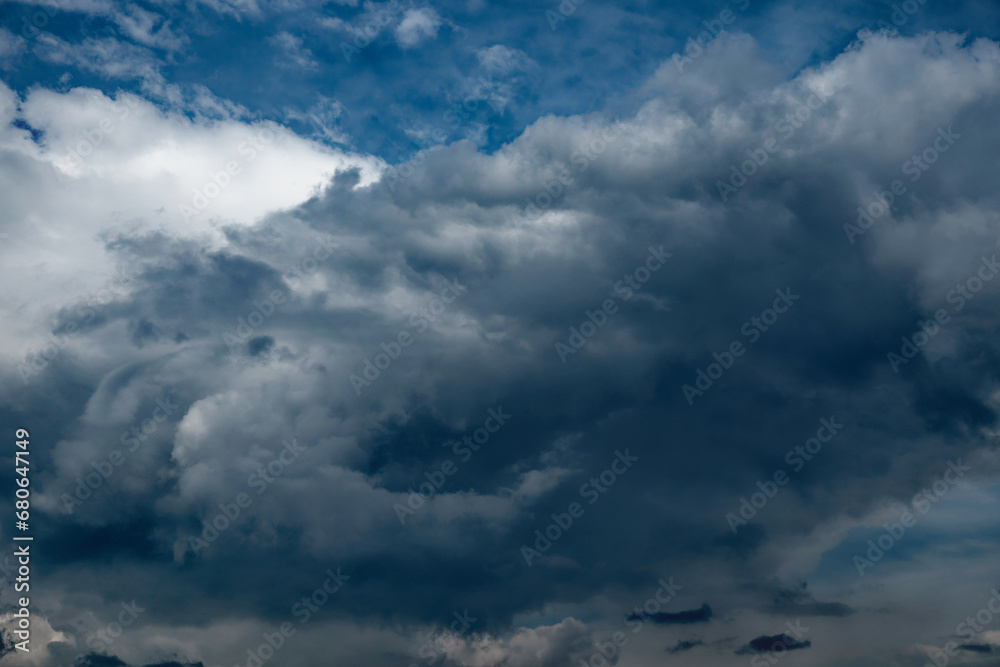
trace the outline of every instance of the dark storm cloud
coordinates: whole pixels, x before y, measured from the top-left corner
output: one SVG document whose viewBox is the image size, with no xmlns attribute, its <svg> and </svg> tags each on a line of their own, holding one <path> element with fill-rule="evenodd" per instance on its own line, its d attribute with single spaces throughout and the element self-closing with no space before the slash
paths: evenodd
<svg viewBox="0 0 1000 667">
<path fill-rule="evenodd" d="M 443 146 L 393 189 L 346 170 L 302 205 L 249 224 L 225 223 L 214 247 L 178 230 L 153 232 L 116 227 L 105 235 L 107 253 L 135 276 L 131 285 L 77 334 L 79 340 L 22 394 L 11 396 L 13 421 L 42 423 L 41 536 L 63 546 L 39 559 L 70 604 L 50 607 L 53 627 L 70 628 L 77 610 L 127 594 L 148 606 L 149 636 L 198 621 L 249 627 L 200 639 L 205 649 L 243 659 L 243 636 L 256 643 L 320 585 L 324 570 L 341 566 L 352 579 L 285 650 L 316 653 L 325 624 L 350 623 L 364 630 L 447 626 L 456 611 L 469 610 L 497 655 L 549 666 L 593 648 L 590 629 L 568 617 L 529 629 L 514 624 L 539 610 L 648 597 L 658 579 L 675 574 L 685 587 L 675 609 L 629 614 L 632 621 L 746 630 L 742 613 L 817 616 L 845 625 L 860 604 L 843 602 L 761 582 L 790 566 L 808 571 L 817 526 L 830 548 L 890 499 L 908 499 L 953 457 L 971 456 L 986 443 L 996 414 L 991 381 L 1000 365 L 992 330 L 998 298 L 994 285 L 981 292 L 935 336 L 935 345 L 895 373 L 885 357 L 974 270 L 995 231 L 995 184 L 981 176 L 993 163 L 1000 135 L 992 116 L 1000 89 L 997 45 L 941 35 L 906 38 L 870 34 L 837 58 L 786 80 L 745 35 L 720 37 L 688 73 L 665 62 L 628 114 L 543 117 L 491 154 L 466 141 Z M 915 187 L 907 211 L 880 222 L 853 245 L 843 234 L 859 203 L 900 175 L 900 165 L 951 123 L 964 137 Z M 814 90 L 830 99 L 728 202 L 719 201 L 717 183 Z M 66 508 L 60 498 L 104 461 L 167 393 L 179 406 L 83 505 Z M 731 530 L 724 517 L 781 470 L 790 477 L 744 526 Z M 832 416 L 845 425 L 843 434 L 797 469 L 786 458 Z M 249 480 L 279 457 L 283 440 L 294 437 L 306 450 L 258 493 Z M 339 244 L 305 279 L 296 274 L 319 238 Z M 783 634 L 757 637 L 744 652 L 811 646 Z M 458 665 L 476 664 L 475 639 L 462 637 L 447 655 Z M 479 442 L 491 409 L 501 409 L 512 418 Z M 218 537 L 196 554 L 191 542 L 217 521 Z M 457 280 L 460 296 L 435 312 L 435 298 Z M 78 315 L 71 305 L 53 313 L 56 332 Z M 625 473 L 615 468 L 616 450 L 639 458 Z M 519 549 L 527 544 L 545 553 L 526 564 Z M 261 322 L 245 337 L 238 332 L 256 311 Z M 661 252 L 672 256 L 653 272 L 646 261 Z M 241 492 L 253 503 L 228 519 Z M 579 343 L 564 363 L 555 345 Z M 699 384 L 690 404 L 681 387 Z M 567 524 L 573 502 L 584 510 Z"/>
<path fill-rule="evenodd" d="M 639 614 L 630 614 L 627 620 L 635 620 L 648 621 L 660 625 L 691 624 L 708 622 L 713 616 L 713 611 L 707 603 L 696 609 L 678 612 L 661 612 L 650 614 L 645 613 Z"/>
<path fill-rule="evenodd" d="M 258 336 L 250 339 L 247 346 L 249 354 L 252 356 L 258 356 L 266 353 L 273 348 L 275 342 L 273 338 L 269 336 Z"/>
<path fill-rule="evenodd" d="M 994 652 L 994 646 L 987 644 L 962 644 L 957 648 L 974 653 L 990 653 Z"/>
<path fill-rule="evenodd" d="M 0 632 L 0 658 L 17 650 L 15 647 L 17 640 L 14 636 L 8 636 L 7 632 Z"/>
<path fill-rule="evenodd" d="M 754 639 L 736 652 L 737 654 L 760 653 L 770 652 L 775 653 L 779 653 L 785 651 L 805 649 L 811 647 L 811 641 L 807 640 L 800 641 L 786 634 L 781 634 L 773 636 L 761 636 Z"/>
<path fill-rule="evenodd" d="M 127 663 L 114 656 L 106 656 L 98 654 L 90 654 L 83 657 L 79 663 L 85 667 L 127 667 Z"/>
<path fill-rule="evenodd" d="M 868 375 L 883 362 L 885 348 L 876 344 L 841 359 L 845 323 L 874 330 L 883 325 L 880 319 L 905 317 L 909 311 L 886 284 L 871 280 L 863 292 L 849 280 L 842 288 L 854 301 L 834 310 L 840 293 L 828 285 L 811 284 L 804 267 L 829 263 L 829 251 L 855 263 L 856 249 L 838 241 L 839 227 L 829 214 L 788 202 L 795 219 L 826 218 L 829 237 L 810 239 L 820 233 L 805 224 L 777 231 L 761 215 L 752 234 L 710 223 L 697 239 L 683 221 L 658 229 L 627 208 L 616 208 L 624 220 L 621 231 L 583 223 L 576 238 L 554 237 L 564 251 L 522 258 L 490 228 L 500 222 L 488 205 L 479 207 L 478 240 L 470 250 L 452 245 L 442 225 L 451 216 L 464 215 L 464 205 L 443 217 L 416 216 L 403 225 L 399 201 L 411 197 L 482 199 L 489 194 L 488 163 L 456 146 L 448 157 L 429 161 L 426 177 L 432 183 L 448 175 L 455 192 L 408 181 L 397 199 L 378 187 L 354 191 L 337 185 L 328 196 L 305 205 L 298 215 L 322 232 L 356 237 L 335 268 L 326 265 L 320 272 L 338 282 L 335 294 L 374 299 L 394 286 L 385 269 L 390 266 L 421 290 L 432 289 L 436 278 L 456 277 L 470 288 L 452 314 L 471 318 L 474 336 L 518 337 L 534 349 L 531 357 L 519 357 L 503 343 L 497 351 L 507 359 L 508 371 L 498 369 L 476 337 L 459 347 L 432 329 L 385 372 L 371 389 L 379 401 L 389 399 L 406 378 L 430 372 L 441 398 L 432 417 L 412 398 L 405 421 L 375 416 L 381 427 L 360 439 L 403 475 L 398 491 L 419 483 L 444 453 L 433 434 L 460 436 L 462 429 L 447 428 L 441 413 L 451 402 L 467 415 L 500 401 L 519 417 L 497 438 L 503 446 L 478 453 L 454 480 L 455 490 L 508 487 L 517 480 L 512 465 L 532 465 L 558 435 L 587 427 L 586 411 L 609 414 L 635 400 L 636 373 L 629 368 L 630 356 L 654 360 L 655 399 L 672 419 L 678 440 L 710 439 L 715 429 L 723 439 L 726 425 L 750 418 L 756 408 L 729 402 L 734 379 L 746 380 L 746 368 L 760 369 L 755 403 L 766 404 L 786 373 L 788 384 L 818 374 L 836 383 L 846 371 Z M 135 322 L 151 322 L 161 329 L 209 342 L 250 310 L 252 302 L 280 282 L 280 260 L 254 257 L 279 222 L 265 232 L 244 237 L 224 255 L 158 243 L 156 250 L 144 239 L 119 238 L 112 247 L 139 257 L 142 275 L 137 301 L 126 309 Z M 276 314 L 266 327 L 275 349 L 287 349 L 289 362 L 316 378 L 319 393 L 346 393 L 330 409 L 338 413 L 350 405 L 345 379 L 408 324 L 406 320 L 360 308 L 322 307 L 334 295 L 313 295 Z M 801 289 L 802 301 L 748 353 L 757 355 L 750 366 L 735 369 L 694 409 L 676 405 L 678 390 L 712 354 L 740 336 L 741 322 L 767 305 L 773 288 Z M 566 366 L 559 365 L 550 345 L 608 295 L 612 283 L 641 262 L 646 247 L 667 238 L 675 258 L 638 294 L 651 300 L 621 304 L 622 311 Z M 622 161 L 614 146 L 585 173 L 589 188 L 570 190 L 557 206 L 566 212 L 596 206 L 599 215 L 617 206 L 602 204 L 600 198 L 619 199 L 612 189 L 620 187 L 611 166 Z M 658 479 L 653 469 L 678 471 L 703 459 L 697 452 L 645 452 L 657 462 L 595 508 L 598 517 L 612 516 L 624 507 L 631 488 L 642 488 Z M 334 334 L 342 341 L 355 341 L 352 354 L 323 375 L 297 351 L 305 340 Z M 585 561 L 598 559 L 602 544 L 589 536 L 607 527 L 601 522 L 581 525 L 554 548 L 576 550 Z M 667 421 L 640 414 L 622 426 L 632 441 L 645 442 Z M 545 148 L 562 148 L 561 127 L 541 123 L 530 139 Z M 700 405 L 712 404 L 724 414 L 717 427 L 701 421 Z M 583 478 L 600 462 L 595 454 L 571 457 Z M 467 385 L 466 376 L 494 376 L 489 392 Z M 718 168 L 701 152 L 686 157 L 710 175 Z M 766 182 L 753 182 L 747 195 L 761 200 L 769 191 Z M 659 184 L 653 190 L 632 186 L 638 201 L 658 198 Z M 683 350 L 679 358 L 658 351 L 660 337 Z M 610 335 L 628 338 L 633 353 L 610 347 Z M 584 451 L 601 449 L 601 437 L 592 435 L 580 443 Z M 602 247 L 598 260 L 580 258 L 580 247 Z M 789 368 L 782 360 L 791 347 L 804 365 Z M 533 193 L 527 183 L 516 186 L 508 201 Z M 601 368 L 612 351 L 623 361 L 615 370 Z M 546 596 L 553 586 L 536 581 L 526 587 Z M 731 285 L 726 275 L 755 275 L 755 279 Z M 367 412 L 377 405 L 365 396 L 354 401 Z M 488 528 L 470 517 L 470 536 Z M 826 402 L 831 408 L 842 401 L 833 387 Z M 805 419 L 784 429 L 805 434 Z M 428 572 L 429 585 L 452 574 Z M 777 236 L 777 250 L 756 239 Z M 590 387 L 577 384 L 581 377 L 601 378 Z M 529 534 L 536 526 L 526 519 L 518 531 Z M 794 241 L 794 259 L 780 245 Z M 255 338 L 248 347 L 251 356 L 261 350 Z M 631 527 L 623 523 L 620 538 L 628 540 Z M 941 404 L 939 413 L 952 415 L 951 404 Z M 701 539 L 695 531 L 685 539 L 693 545 Z M 818 606 L 813 611 L 827 613 L 840 608 Z M 513 148 L 534 156 L 537 147 Z M 792 164 L 778 168 L 807 169 L 808 164 Z M 776 268 L 754 269 L 764 259 Z M 417 449 L 413 437 L 429 440 Z M 486 559 L 503 561 L 501 551 Z M 646 238 L 637 244 L 625 236 Z M 368 469 L 388 473 L 387 466 Z"/>
<path fill-rule="evenodd" d="M 76 663 L 78 667 L 129 667 L 128 663 L 124 662 L 116 656 L 107 656 L 93 653 L 83 657 Z M 204 667 L 202 662 L 191 663 L 187 662 L 183 663 L 174 661 L 143 665 L 143 667 Z"/>
</svg>

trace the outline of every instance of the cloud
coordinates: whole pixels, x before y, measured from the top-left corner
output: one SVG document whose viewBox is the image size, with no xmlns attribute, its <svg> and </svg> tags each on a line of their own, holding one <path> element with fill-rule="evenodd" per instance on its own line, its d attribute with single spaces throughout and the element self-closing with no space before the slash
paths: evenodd
<svg viewBox="0 0 1000 667">
<path fill-rule="evenodd" d="M 81 667 L 129 667 L 128 663 L 125 662 L 116 656 L 108 656 L 92 653 L 83 657 L 77 664 Z M 144 667 L 204 667 L 203 662 L 186 662 L 182 663 L 174 660 L 144 665 Z"/>
<path fill-rule="evenodd" d="M 311 51 L 303 46 L 303 39 L 293 35 L 286 31 L 282 31 L 268 39 L 270 43 L 282 52 L 284 60 L 287 64 L 304 69 L 316 69 L 319 65 Z"/>
<path fill-rule="evenodd" d="M 340 120 L 345 110 L 343 105 L 337 100 L 321 96 L 316 102 L 303 112 L 299 112 L 294 109 L 287 110 L 284 116 L 286 120 L 305 122 L 316 139 L 343 144 L 350 144 L 350 139 L 340 125 Z"/>
<path fill-rule="evenodd" d="M 677 644 L 673 648 L 668 649 L 671 654 L 675 654 L 681 652 L 690 650 L 698 646 L 705 645 L 701 640 L 678 640 Z"/>
<path fill-rule="evenodd" d="M 677 612 L 662 612 L 652 613 L 630 614 L 627 618 L 631 620 L 649 621 L 659 625 L 690 624 L 708 622 L 713 616 L 713 612 L 711 608 L 708 604 L 703 604 L 700 608 L 692 610 Z"/>
<path fill-rule="evenodd" d="M 115 656 L 108 656 L 97 654 L 90 654 L 83 657 L 82 664 L 86 667 L 128 667 L 127 663 L 126 663 Z"/>
<path fill-rule="evenodd" d="M 183 48 L 191 42 L 185 34 L 179 34 L 171 28 L 170 21 L 161 15 L 154 13 L 133 5 L 113 13 L 113 19 L 124 33 L 133 40 L 145 46 L 171 51 L 175 51 Z"/>
<path fill-rule="evenodd" d="M 110 37 L 100 38 L 86 38 L 81 42 L 73 44 L 49 33 L 42 33 L 35 40 L 34 52 L 42 59 L 51 63 L 61 65 L 72 65 L 108 78 L 135 78 L 157 81 L 161 78 L 157 72 L 158 60 L 148 49 Z"/>
<path fill-rule="evenodd" d="M 582 659 L 586 660 L 593 652 L 593 634 L 584 624 L 573 618 L 567 618 L 554 625 L 531 628 L 519 628 L 508 637 L 500 637 L 487 634 L 463 637 L 450 633 L 444 633 L 432 640 L 440 654 L 446 656 L 449 663 L 463 667 L 487 667 L 491 665 L 503 665 L 507 667 L 558 667 L 575 664 Z"/>
<path fill-rule="evenodd" d="M 780 634 L 773 636 L 760 636 L 752 640 L 747 644 L 736 652 L 737 654 L 758 653 L 763 653 L 767 652 L 776 653 L 780 653 L 776 649 L 781 648 L 781 652 L 785 651 L 805 649 L 811 647 L 811 641 L 807 640 L 801 641 L 785 634 Z"/>
<path fill-rule="evenodd" d="M 259 20 L 265 16 L 264 11 L 256 0 L 198 0 L 198 2 L 208 7 L 214 11 L 220 16 L 231 16 L 238 21 L 245 19 Z"/>
<path fill-rule="evenodd" d="M 0 63 L 4 63 L 24 52 L 26 43 L 23 38 L 4 28 L 0 28 Z"/>
<path fill-rule="evenodd" d="M 812 616 L 846 617 L 857 611 L 845 604 L 837 602 L 820 602 L 815 599 L 810 592 L 806 591 L 804 585 L 800 588 L 783 588 L 775 594 L 773 604 L 767 608 L 767 612 L 773 615 L 789 617 Z"/>
<path fill-rule="evenodd" d="M 407 9 L 403 15 L 402 19 L 394 30 L 395 38 L 400 47 L 404 49 L 413 48 L 426 39 L 431 39 L 435 37 L 442 22 L 437 13 L 432 8 L 420 8 L 418 9 Z"/>
<path fill-rule="evenodd" d="M 518 70 L 525 69 L 536 64 L 524 52 L 518 49 L 513 49 L 500 44 L 489 46 L 476 50 L 476 56 L 482 68 L 490 74 L 506 75 Z"/>
<path fill-rule="evenodd" d="M 13 612 L 3 613 L 0 617 L 0 653 L 5 663 L 17 667 L 47 667 L 53 663 L 60 650 L 71 644 L 72 640 L 71 635 L 54 629 L 47 618 L 32 610 L 29 641 L 27 645 L 28 651 L 16 649 L 13 644 L 25 640 L 14 633 L 19 628 L 18 621 Z M 13 588 L 9 592 L 14 593 Z"/>
<path fill-rule="evenodd" d="M 994 651 L 994 647 L 989 644 L 962 644 L 957 648 L 974 653 L 991 653 Z"/>
<path fill-rule="evenodd" d="M 54 628 L 73 628 L 81 611 L 107 607 L 120 590 L 149 601 L 150 624 L 131 630 L 119 655 L 131 665 L 169 659 L 155 656 L 167 639 L 185 660 L 244 661 L 248 648 L 291 616 L 325 569 L 342 565 L 353 579 L 286 650 L 289 664 L 408 664 L 418 634 L 449 619 L 455 608 L 488 610 L 468 637 L 432 632 L 433 644 L 468 666 L 555 664 L 592 654 L 595 630 L 586 619 L 648 597 L 666 562 L 688 594 L 678 609 L 632 615 L 665 626 L 709 621 L 724 636 L 755 637 L 762 613 L 822 616 L 830 641 L 848 647 L 841 659 L 886 655 L 969 612 L 940 605 L 940 581 L 906 573 L 918 558 L 885 559 L 860 585 L 850 557 L 890 501 L 909 502 L 954 456 L 977 465 L 963 482 L 991 499 L 997 283 L 988 284 L 897 374 L 885 360 L 995 246 L 999 222 L 991 169 L 999 143 L 1000 50 L 994 41 L 930 32 L 915 37 L 866 33 L 840 55 L 780 77 L 747 36 L 716 39 L 682 79 L 669 61 L 622 112 L 543 115 L 494 150 L 454 141 L 429 155 L 391 189 L 380 157 L 336 150 L 206 96 L 204 116 L 172 107 L 152 92 L 107 94 L 90 88 L 0 90 L 2 396 L 12 423 L 31 424 L 41 448 L 34 508 L 45 515 L 41 536 L 63 545 L 49 564 Z M 724 519 L 832 414 L 846 430 L 734 536 Z M 856 209 L 897 178 L 904 163 L 952 126 L 962 137 L 853 245 L 842 226 L 857 221 Z M 103 54 L 97 74 L 143 76 L 159 59 L 150 48 L 39 38 L 50 63 L 83 65 L 79 52 Z M 63 501 L 151 418 L 164 395 L 179 405 L 81 505 Z M 908 541 L 896 553 L 923 554 L 939 573 L 974 572 L 991 545 Z M 907 576 L 918 620 L 881 629 L 875 609 L 892 607 L 868 581 Z M 601 481 L 616 448 L 628 447 L 642 462 L 592 504 L 582 504 L 580 486 Z M 528 568 L 518 549 L 579 501 L 585 512 Z M 747 350 L 692 406 L 680 389 L 739 340 Z M 189 542 L 244 492 L 254 500 L 203 554 L 193 554 Z M 782 144 L 728 202 L 717 191 L 767 138 Z M 786 289 L 802 296 L 792 309 L 751 342 L 740 330 Z M 285 438 L 307 447 L 259 496 L 248 480 L 275 460 Z M 501 405 L 515 418 L 464 457 L 447 443 L 474 439 L 490 407 Z M 817 90 L 830 98 L 791 134 L 781 126 Z M 427 309 L 446 282 L 458 280 L 468 292 L 435 314 Z M 554 348 L 591 322 L 595 330 L 564 364 Z M 638 285 L 651 248 L 672 258 Z M 340 109 L 325 97 L 316 133 L 332 127 Z M 257 318 L 245 345 L 230 347 L 224 335 Z M 785 635 L 759 636 L 741 649 L 766 651 Z M 809 575 L 809 593 L 773 581 Z M 986 501 L 968 504 L 970 517 L 996 516 Z M 500 67 L 510 53 L 490 51 L 482 67 Z M 422 505 L 404 523 L 393 508 L 411 502 Z M 421 485 L 444 479 L 430 498 L 415 495 Z M 108 53 L 137 57 L 116 71 Z M 617 306 L 605 321 L 597 314 L 609 298 Z M 373 377 L 357 392 L 352 375 Z"/>
</svg>

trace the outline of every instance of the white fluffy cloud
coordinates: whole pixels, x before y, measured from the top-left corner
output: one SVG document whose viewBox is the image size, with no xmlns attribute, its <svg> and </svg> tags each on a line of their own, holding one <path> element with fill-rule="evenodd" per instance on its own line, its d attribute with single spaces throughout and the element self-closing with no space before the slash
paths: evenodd
<svg viewBox="0 0 1000 667">
<path fill-rule="evenodd" d="M 121 92 L 115 100 L 91 89 L 76 88 L 64 93 L 38 88 L 19 101 L 11 90 L 0 83 L 0 161 L 6 176 L 2 187 L 6 208 L 5 242 L 0 247 L 3 258 L 2 280 L 18 282 L 22 287 L 1 297 L 3 309 L 23 315 L 16 322 L 4 321 L 5 363 L 12 363 L 38 343 L 36 335 L 53 311 L 107 287 L 113 267 L 108 266 L 101 234 L 119 227 L 138 232 L 166 229 L 175 235 L 218 247 L 223 242 L 215 227 L 228 223 L 252 224 L 269 212 L 291 207 L 319 194 L 337 171 L 355 168 L 361 172 L 361 185 L 373 182 L 383 167 L 379 159 L 340 152 L 300 137 L 273 123 L 248 123 L 235 120 L 195 122 L 178 113 L 165 113 L 147 100 Z M 29 131 L 10 125 L 17 118 L 44 134 L 40 142 L 32 142 Z"/>
<path fill-rule="evenodd" d="M 404 49 L 415 47 L 422 41 L 435 37 L 442 22 L 438 14 L 431 8 L 407 9 L 395 31 L 396 42 Z"/>
</svg>

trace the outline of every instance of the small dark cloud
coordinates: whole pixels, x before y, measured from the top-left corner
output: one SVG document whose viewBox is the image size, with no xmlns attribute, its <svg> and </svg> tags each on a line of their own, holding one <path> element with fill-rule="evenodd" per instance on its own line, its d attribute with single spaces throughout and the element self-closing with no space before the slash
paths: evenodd
<svg viewBox="0 0 1000 667">
<path fill-rule="evenodd" d="M 697 640 L 689 641 L 683 640 L 679 640 L 673 648 L 669 648 L 668 651 L 672 654 L 690 650 L 694 647 L 704 645 L 704 642 Z"/>
<path fill-rule="evenodd" d="M 115 656 L 106 656 L 92 653 L 83 657 L 81 661 L 77 663 L 77 667 L 128 667 L 127 664 Z"/>
<path fill-rule="evenodd" d="M 642 614 L 631 614 L 626 618 L 631 621 L 634 620 L 647 621 L 662 625 L 681 624 L 688 624 L 706 622 L 713 616 L 713 612 L 710 606 L 706 603 L 696 610 L 690 610 L 674 613 L 661 612 L 652 614 L 640 613 Z"/>
<path fill-rule="evenodd" d="M 959 646 L 960 649 L 971 652 L 980 653 L 992 653 L 994 648 L 991 644 L 964 644 Z"/>
<path fill-rule="evenodd" d="M 44 135 L 44 131 L 33 128 L 32 126 L 22 119 L 15 119 L 12 124 L 13 126 L 23 130 L 27 130 L 30 134 L 32 141 L 37 144 L 40 143 Z"/>
<path fill-rule="evenodd" d="M 142 318 L 137 322 L 130 322 L 128 326 L 132 343 L 138 348 L 142 348 L 145 343 L 151 341 L 155 342 L 159 339 L 161 331 L 150 321 L 146 318 Z"/>
<path fill-rule="evenodd" d="M 16 650 L 14 646 L 15 642 L 13 638 L 4 630 L 0 629 L 0 658 Z"/>
<path fill-rule="evenodd" d="M 800 641 L 788 635 L 782 633 L 774 636 L 761 636 L 752 640 L 734 653 L 742 655 L 750 653 L 781 652 L 790 650 L 803 649 L 812 646 L 810 641 Z"/>
<path fill-rule="evenodd" d="M 75 667 L 129 667 L 129 665 L 116 656 L 105 656 L 97 654 L 89 654 L 78 661 Z M 144 667 L 204 667 L 203 662 L 199 661 L 195 663 L 172 661 L 144 665 Z"/>
<path fill-rule="evenodd" d="M 255 357 L 268 352 L 273 348 L 275 341 L 273 337 L 264 335 L 265 336 L 256 336 L 250 339 L 248 343 L 248 351 L 250 355 Z"/>
<path fill-rule="evenodd" d="M 766 608 L 767 613 L 779 616 L 819 616 L 844 617 L 855 613 L 854 609 L 845 604 L 837 602 L 819 602 L 806 589 L 806 584 L 802 584 L 801 589 L 783 589 L 776 594 L 772 605 Z"/>
</svg>

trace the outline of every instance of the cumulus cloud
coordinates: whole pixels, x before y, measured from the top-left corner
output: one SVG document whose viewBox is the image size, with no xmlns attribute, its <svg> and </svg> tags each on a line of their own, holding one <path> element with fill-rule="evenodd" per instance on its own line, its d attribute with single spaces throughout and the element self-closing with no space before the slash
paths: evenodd
<svg viewBox="0 0 1000 667">
<path fill-rule="evenodd" d="M 59 652 L 72 645 L 73 639 L 65 633 L 54 630 L 44 616 L 33 615 L 31 619 L 29 642 L 19 649 L 15 646 L 25 639 L 15 633 L 19 626 L 17 618 L 13 612 L 0 615 L 0 655 L 5 663 L 19 667 L 42 667 L 52 664 Z M 30 650 L 24 651 L 25 646 Z"/>
<path fill-rule="evenodd" d="M 434 38 L 442 22 L 437 13 L 432 8 L 420 8 L 418 9 L 409 9 L 404 12 L 402 19 L 394 31 L 396 42 L 404 49 L 413 48 L 425 40 Z"/>
<path fill-rule="evenodd" d="M 37 508 L 66 547 L 52 567 L 55 592 L 41 601 L 55 628 L 71 628 L 78 610 L 126 591 L 149 603 L 150 615 L 115 655 L 130 665 L 159 659 L 239 661 L 262 635 L 293 616 L 296 602 L 322 584 L 324 569 L 342 566 L 352 579 L 289 646 L 287 655 L 319 661 L 331 631 L 347 639 L 330 652 L 366 664 L 404 664 L 421 645 L 414 636 L 467 608 L 483 622 L 466 633 L 433 630 L 429 646 L 456 665 L 568 666 L 592 655 L 601 618 L 651 625 L 635 640 L 701 657 L 700 644 L 751 653 L 813 645 L 773 631 L 774 614 L 816 617 L 815 654 L 840 641 L 842 660 L 895 659 L 960 606 L 935 607 L 937 581 L 913 581 L 907 594 L 924 602 L 918 622 L 896 622 L 876 636 L 872 619 L 894 618 L 902 600 L 859 584 L 850 559 L 882 523 L 957 457 L 978 462 L 962 484 L 985 490 L 999 471 L 991 437 L 996 410 L 994 322 L 1000 283 L 983 282 L 974 296 L 948 299 L 996 250 L 996 189 L 989 172 L 1000 140 L 994 119 L 1000 92 L 1000 45 L 945 32 L 909 36 L 865 32 L 841 54 L 785 79 L 745 35 L 721 36 L 687 72 L 666 61 L 652 76 L 627 114 L 545 115 L 490 153 L 464 141 L 443 145 L 402 175 L 374 156 L 331 149 L 278 125 L 224 112 L 215 121 L 165 109 L 134 93 L 0 87 L 0 187 L 6 206 L 2 280 L 19 288 L 3 294 L 3 398 L 21 424 L 30 420 L 42 440 Z M 725 517 L 780 469 L 794 479 L 733 535 Z M 687 588 L 677 607 L 654 612 L 635 611 L 668 563 Z M 942 307 L 951 318 L 897 373 L 885 357 Z M 404 49 L 434 37 L 443 20 L 430 9 L 408 10 L 394 34 Z M 835 441 L 796 469 L 789 457 L 831 414 L 845 425 Z M 844 228 L 898 178 L 906 193 L 855 239 Z M 569 512 L 573 502 L 583 510 L 535 563 L 525 563 L 519 549 Z M 746 348 L 693 399 L 682 390 L 736 341 Z M 516 50 L 494 46 L 476 53 L 482 67 L 499 73 L 525 66 Z M 190 546 L 241 494 L 251 499 L 203 551 Z M 904 166 L 950 129 L 957 139 L 914 179 Z M 114 451 L 129 453 L 85 500 L 66 503 Z M 53 37 L 38 42 L 49 62 L 82 65 L 80 51 Z M 811 575 L 821 562 L 835 562 L 809 592 L 770 580 L 793 571 Z M 993 542 L 984 532 L 977 544 L 947 542 L 977 569 Z M 474 435 L 497 405 L 513 417 L 481 442 Z M 756 326 L 778 293 L 797 295 L 779 319 Z M 120 44 L 84 43 L 107 74 Z M 697 622 L 705 638 L 663 641 L 672 626 Z M 623 474 L 609 467 L 624 447 L 640 461 Z M 305 450 L 291 462 L 274 463 L 292 438 Z M 453 302 L 434 301 L 454 280 L 465 288 Z M 144 432 L 165 398 L 178 407 Z M 189 641 L 191 618 L 207 619 Z M 555 611 L 574 604 L 593 616 Z"/>
</svg>

